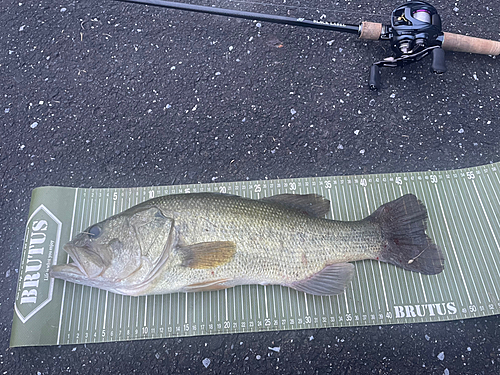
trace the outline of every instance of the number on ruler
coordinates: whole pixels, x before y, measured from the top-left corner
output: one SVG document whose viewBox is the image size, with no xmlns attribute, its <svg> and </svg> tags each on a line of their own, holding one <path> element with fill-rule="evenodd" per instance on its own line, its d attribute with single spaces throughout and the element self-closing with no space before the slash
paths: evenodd
<svg viewBox="0 0 500 375">
<path fill-rule="evenodd" d="M 256 193 L 261 192 L 261 186 L 260 184 L 256 184 L 254 188 L 254 190 Z"/>
<path fill-rule="evenodd" d="M 225 194 L 227 190 L 226 187 L 227 186 L 221 186 L 219 187 L 219 191 L 221 194 Z"/>
<path fill-rule="evenodd" d="M 431 175 L 430 177 L 431 183 L 436 184 L 438 181 L 438 179 L 436 175 Z"/>
<path fill-rule="evenodd" d="M 331 184 L 331 180 L 330 182 L 329 180 L 325 182 L 325 188 L 330 189 L 331 189 L 332 185 Z"/>
<path fill-rule="evenodd" d="M 295 182 L 291 182 L 289 185 L 289 189 L 292 191 L 295 191 L 296 189 L 296 184 Z"/>
<path fill-rule="evenodd" d="M 468 179 L 470 180 L 475 178 L 475 175 L 473 171 L 468 171 L 466 174 Z"/>
<path fill-rule="evenodd" d="M 395 179 L 395 183 L 399 185 L 402 185 L 402 178 L 400 177 L 396 177 Z"/>
<path fill-rule="evenodd" d="M 367 180 L 364 178 L 363 177 L 360 181 L 360 185 L 366 187 L 367 185 Z"/>
<path fill-rule="evenodd" d="M 116 201 L 118 198 L 118 193 L 115 191 L 113 194 L 113 201 Z"/>
<path fill-rule="evenodd" d="M 154 197 L 154 191 L 152 190 L 150 190 L 148 194 L 149 199 L 155 198 Z"/>
</svg>

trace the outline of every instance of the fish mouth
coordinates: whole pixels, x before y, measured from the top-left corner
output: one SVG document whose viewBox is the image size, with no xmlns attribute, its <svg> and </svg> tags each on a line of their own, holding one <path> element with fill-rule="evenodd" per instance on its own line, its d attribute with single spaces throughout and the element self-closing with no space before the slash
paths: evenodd
<svg viewBox="0 0 500 375">
<path fill-rule="evenodd" d="M 50 276 L 54 278 L 58 278 L 69 281 L 80 279 L 83 277 L 86 277 L 86 273 L 82 272 L 82 270 L 74 263 L 69 263 L 67 264 L 57 265 L 53 265 L 50 270 Z"/>
<path fill-rule="evenodd" d="M 63 246 L 64 251 L 68 253 L 71 258 L 73 262 L 65 264 L 57 265 L 53 265 L 50 270 L 50 274 L 52 277 L 59 278 L 66 280 L 71 280 L 77 278 L 88 277 L 88 275 L 84 268 L 82 267 L 77 255 L 76 248 L 75 246 L 71 245 L 71 243 L 68 243 Z"/>
</svg>

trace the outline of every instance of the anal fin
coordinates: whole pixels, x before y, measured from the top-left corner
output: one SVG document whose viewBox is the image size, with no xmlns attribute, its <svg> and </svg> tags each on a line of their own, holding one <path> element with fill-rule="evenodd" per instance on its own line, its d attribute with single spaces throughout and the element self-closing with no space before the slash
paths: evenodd
<svg viewBox="0 0 500 375">
<path fill-rule="evenodd" d="M 226 285 L 226 283 L 233 279 L 231 279 L 225 278 L 227 279 L 220 279 L 197 283 L 188 285 L 184 288 L 186 292 L 214 291 L 217 290 L 225 289 L 231 286 Z"/>
<path fill-rule="evenodd" d="M 350 263 L 335 263 L 327 266 L 317 273 L 308 278 L 289 284 L 287 286 L 306 293 L 314 295 L 325 296 L 334 295 L 343 293 L 347 285 L 352 279 L 354 271 L 354 265 Z"/>
</svg>

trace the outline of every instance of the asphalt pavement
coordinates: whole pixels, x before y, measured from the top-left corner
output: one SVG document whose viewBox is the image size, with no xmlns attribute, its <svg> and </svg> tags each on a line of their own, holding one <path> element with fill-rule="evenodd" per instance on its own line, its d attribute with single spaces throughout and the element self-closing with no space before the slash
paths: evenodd
<svg viewBox="0 0 500 375">
<path fill-rule="evenodd" d="M 2 374 L 107 373 L 198 373 L 357 374 L 500 374 L 500 318 L 496 316 L 441 323 L 323 329 L 209 336 L 66 346 L 8 348 L 22 243 L 32 188 L 47 185 L 79 187 L 126 187 L 302 177 L 457 169 L 500 161 L 500 58 L 457 53 L 447 53 L 448 72 L 440 76 L 429 73 L 430 61 L 426 59 L 404 68 L 383 71 L 383 89 L 374 93 L 367 88 L 370 64 L 391 53 L 387 43 L 362 41 L 351 35 L 122 3 L 112 0 L 95 1 L 4 0 L 0 1 L 0 74 L 1 100 L 0 175 L 1 179 L 0 222 L 0 369 Z M 386 22 L 399 1 L 289 1 L 275 5 L 218 0 L 205 4 L 300 17 L 357 23 L 363 20 Z M 492 0 L 466 1 L 441 0 L 432 2 L 440 12 L 446 31 L 500 40 L 500 3 Z"/>
</svg>

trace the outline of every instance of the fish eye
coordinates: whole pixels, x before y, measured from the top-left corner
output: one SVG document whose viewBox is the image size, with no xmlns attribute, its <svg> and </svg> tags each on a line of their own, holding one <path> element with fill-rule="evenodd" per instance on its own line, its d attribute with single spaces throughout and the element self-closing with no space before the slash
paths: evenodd
<svg viewBox="0 0 500 375">
<path fill-rule="evenodd" d="M 95 225 L 88 229 L 88 234 L 94 239 L 98 238 L 102 232 L 101 228 L 97 225 Z"/>
</svg>

